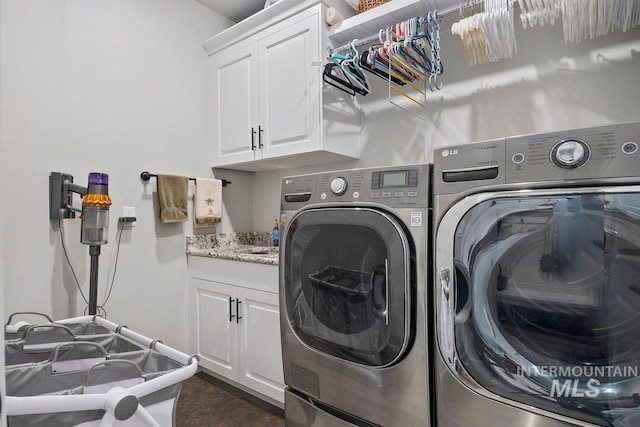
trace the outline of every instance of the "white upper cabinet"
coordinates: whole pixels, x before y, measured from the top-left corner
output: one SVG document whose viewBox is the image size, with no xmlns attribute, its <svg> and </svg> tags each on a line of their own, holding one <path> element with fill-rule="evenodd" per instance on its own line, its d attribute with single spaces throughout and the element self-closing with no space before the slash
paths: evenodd
<svg viewBox="0 0 640 427">
<path fill-rule="evenodd" d="M 317 48 L 319 32 L 317 15 L 312 15 L 260 40 L 259 45 L 259 63 L 260 111 L 259 140 L 262 151 L 262 158 L 274 158 L 318 149 L 320 145 L 320 98 L 318 65 L 310 65 L 322 61 Z"/>
<path fill-rule="evenodd" d="M 319 3 L 262 29 L 258 32 L 245 38 L 235 38 L 235 42 L 215 47 L 215 37 L 205 43 L 205 48 L 211 48 L 210 56 L 213 153 L 212 166 L 254 171 L 317 164 L 359 158 L 360 114 L 354 99 L 322 83 L 322 74 L 329 42 L 324 17 L 327 5 Z M 245 25 L 249 19 L 233 27 Z"/>
<path fill-rule="evenodd" d="M 259 85 L 257 45 L 252 44 L 243 48 L 233 49 L 211 58 L 214 79 L 213 109 L 215 125 L 214 130 L 215 134 L 214 140 L 218 142 L 216 149 L 217 158 L 223 162 L 240 162 L 256 160 L 257 137 L 259 117 L 258 90 Z"/>
</svg>

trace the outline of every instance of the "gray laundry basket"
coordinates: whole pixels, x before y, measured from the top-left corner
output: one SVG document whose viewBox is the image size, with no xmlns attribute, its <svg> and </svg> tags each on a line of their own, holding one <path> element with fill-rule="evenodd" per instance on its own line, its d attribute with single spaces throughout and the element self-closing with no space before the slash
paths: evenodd
<svg viewBox="0 0 640 427">
<path fill-rule="evenodd" d="M 5 326 L 5 340 L 11 340 L 23 338 L 27 328 L 32 325 L 40 325 L 44 323 L 52 323 L 61 324 L 67 327 L 75 335 L 87 335 L 110 334 L 111 331 L 93 321 L 87 321 L 86 317 L 67 319 L 55 322 L 46 314 L 38 312 L 15 312 L 10 315 Z M 14 318 L 21 318 L 21 320 L 17 320 L 13 324 Z"/>
<path fill-rule="evenodd" d="M 142 347 L 118 333 L 111 332 L 89 335 L 76 335 L 71 328 L 63 324 L 57 323 L 48 323 L 39 325 L 31 325 L 22 331 L 22 337 L 17 339 L 5 340 L 5 365 L 7 366 L 44 361 L 51 359 L 53 349 L 61 343 L 76 342 L 92 342 L 98 344 L 109 353 L 121 353 L 142 350 Z M 71 347 L 66 346 L 59 349 L 59 351 L 65 351 Z"/>
<path fill-rule="evenodd" d="M 12 427 L 33 426 L 80 426 L 84 427 L 101 426 L 175 426 L 175 409 L 182 382 L 197 371 L 197 359 L 130 330 L 98 317 L 71 318 L 75 323 L 94 322 L 109 331 L 111 336 L 127 342 L 131 347 L 122 347 L 125 351 L 108 351 L 99 342 L 76 340 L 56 343 L 49 351 L 50 357 L 43 361 L 19 363 L 6 368 L 6 383 L 7 387 L 6 410 L 8 425 Z M 51 324 L 44 324 L 41 328 L 58 331 L 58 327 L 51 328 Z"/>
</svg>

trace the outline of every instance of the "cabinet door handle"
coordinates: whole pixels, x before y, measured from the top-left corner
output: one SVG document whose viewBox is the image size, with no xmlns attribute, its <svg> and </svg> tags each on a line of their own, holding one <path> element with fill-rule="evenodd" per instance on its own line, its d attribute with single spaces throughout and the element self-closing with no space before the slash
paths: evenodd
<svg viewBox="0 0 640 427">
<path fill-rule="evenodd" d="M 259 125 L 258 139 L 259 143 L 259 147 L 260 149 L 263 148 L 262 138 L 263 132 L 263 128 L 262 130 L 261 125 Z"/>
<path fill-rule="evenodd" d="M 233 302 L 237 301 L 235 300 L 230 297 L 229 298 L 229 322 L 232 322 L 235 316 L 236 315 L 232 314 L 233 310 L 233 306 L 232 308 Z"/>
<path fill-rule="evenodd" d="M 236 301 L 236 323 L 239 323 L 239 320 L 243 318 L 239 315 L 240 311 L 239 304 L 243 303 L 238 299 L 234 300 Z"/>
<path fill-rule="evenodd" d="M 255 143 L 255 141 L 256 132 L 253 126 L 251 129 L 251 148 L 253 152 L 256 148 Z"/>
</svg>

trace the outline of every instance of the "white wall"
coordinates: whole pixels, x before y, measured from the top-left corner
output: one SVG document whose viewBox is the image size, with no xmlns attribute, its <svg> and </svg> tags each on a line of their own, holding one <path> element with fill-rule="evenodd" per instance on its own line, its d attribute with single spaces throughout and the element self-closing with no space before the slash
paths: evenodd
<svg viewBox="0 0 640 427">
<path fill-rule="evenodd" d="M 83 314 L 84 305 L 62 253 L 58 225 L 48 220 L 48 177 L 52 170 L 73 174 L 77 184 L 86 186 L 89 171 L 109 173 L 112 202 L 108 244 L 101 247 L 98 303 L 102 303 L 108 283 L 107 272 L 115 267 L 117 221 L 123 206 L 135 206 L 138 220 L 135 227 L 123 231 L 114 287 L 106 309 L 109 319 L 187 352 L 187 267 L 184 235 L 193 234 L 192 222 L 166 225 L 156 219 L 155 179 L 144 185 L 138 177 L 143 170 L 192 176 L 211 176 L 210 164 L 203 152 L 208 142 L 207 91 L 207 56 L 200 43 L 233 23 L 194 0 L 1 0 L 1 98 L 0 170 L 2 201 L 5 314 L 23 310 L 41 311 L 59 319 Z M 89 266 L 88 247 L 80 244 L 80 219 L 63 220 L 64 241 L 81 287 L 88 298 Z"/>
<path fill-rule="evenodd" d="M 254 227 L 258 230 L 270 230 L 279 210 L 280 179 L 284 176 L 314 171 L 423 162 L 431 162 L 433 148 L 516 135 L 640 120 L 640 27 L 626 33 L 617 32 L 580 44 L 565 45 L 561 25 L 540 27 L 524 30 L 516 22 L 518 55 L 512 60 L 469 67 L 460 39 L 449 32 L 451 22 L 443 22 L 441 44 L 444 73 L 439 79 L 445 84 L 440 92 L 428 93 L 426 119 L 421 119 L 389 104 L 387 83 L 372 76 L 373 94 L 361 98 L 363 120 L 361 137 L 362 153 L 360 161 L 281 171 L 256 173 L 253 179 Z"/>
</svg>

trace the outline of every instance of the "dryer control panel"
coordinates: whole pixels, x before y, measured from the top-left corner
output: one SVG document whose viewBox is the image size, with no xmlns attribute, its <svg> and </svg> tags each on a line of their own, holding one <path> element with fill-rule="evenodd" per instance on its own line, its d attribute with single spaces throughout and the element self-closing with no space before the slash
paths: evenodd
<svg viewBox="0 0 640 427">
<path fill-rule="evenodd" d="M 434 153 L 433 176 L 433 193 L 437 195 L 446 194 L 460 194 L 480 188 L 494 188 L 504 185 L 514 184 L 525 187 L 533 186 L 563 185 L 574 181 L 587 185 L 609 179 L 625 182 L 636 183 L 640 181 L 640 121 L 603 126 L 539 134 L 525 135 L 437 149 Z"/>
<path fill-rule="evenodd" d="M 425 164 L 335 171 L 283 178 L 281 206 L 282 210 L 295 210 L 312 203 L 376 203 L 397 208 L 428 207 L 429 193 L 430 166 Z"/>
<path fill-rule="evenodd" d="M 506 162 L 505 167 L 507 183 L 515 183 L 535 181 L 578 180 L 606 178 L 637 177 L 640 163 L 640 153 L 638 149 L 640 142 L 640 123 L 621 124 L 534 135 L 520 136 L 506 139 Z"/>
</svg>

